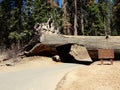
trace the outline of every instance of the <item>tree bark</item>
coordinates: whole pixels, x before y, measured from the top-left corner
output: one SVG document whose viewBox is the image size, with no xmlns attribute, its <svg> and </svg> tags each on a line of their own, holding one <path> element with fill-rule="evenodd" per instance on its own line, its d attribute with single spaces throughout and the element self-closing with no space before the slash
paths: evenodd
<svg viewBox="0 0 120 90">
<path fill-rule="evenodd" d="M 58 50 L 57 50 L 58 48 L 60 52 L 61 50 L 61 53 L 60 54 L 65 56 L 66 57 L 68 55 L 69 58 L 69 54 L 65 55 L 67 51 L 70 52 L 69 50 L 71 46 L 72 45 L 76 44 L 82 46 L 83 46 L 88 50 L 91 57 L 93 58 L 97 58 L 97 50 L 100 49 L 113 49 L 116 51 L 114 52 L 118 54 L 120 53 L 119 49 L 120 51 L 120 44 L 119 39 L 120 41 L 120 36 L 111 36 L 107 38 L 105 37 L 107 36 L 76 36 L 64 35 L 52 34 L 48 34 L 44 33 L 44 34 L 39 37 L 41 38 L 35 37 L 40 41 L 31 43 L 26 47 L 25 46 L 24 52 L 25 50 L 24 54 L 27 56 L 36 55 L 48 56 L 52 56 L 58 54 Z M 79 49 L 74 49 L 73 51 L 75 50 L 75 52 Z M 41 40 L 42 37 L 42 42 Z M 61 48 L 62 47 L 64 48 Z M 74 56 L 75 58 L 75 55 Z"/>
<path fill-rule="evenodd" d="M 105 18 L 104 20 L 104 30 L 106 37 L 108 34 L 106 25 Z"/>
<path fill-rule="evenodd" d="M 74 35 L 77 35 L 78 31 L 77 33 L 77 0 L 74 0 L 75 5 L 75 9 L 74 20 Z"/>
<path fill-rule="evenodd" d="M 84 46 L 88 49 L 92 50 L 96 50 L 101 48 L 102 49 L 120 49 L 120 43 L 119 39 L 120 41 L 120 36 L 111 36 L 107 38 L 105 37 L 107 36 L 75 36 L 61 35 L 51 34 L 53 35 L 44 34 L 43 37 L 44 35 L 44 40 L 40 43 L 47 45 L 53 45 L 58 46 L 70 43 L 76 43 Z"/>
<path fill-rule="evenodd" d="M 81 30 L 83 36 L 84 34 L 84 25 L 83 18 L 83 14 L 81 12 Z"/>
</svg>

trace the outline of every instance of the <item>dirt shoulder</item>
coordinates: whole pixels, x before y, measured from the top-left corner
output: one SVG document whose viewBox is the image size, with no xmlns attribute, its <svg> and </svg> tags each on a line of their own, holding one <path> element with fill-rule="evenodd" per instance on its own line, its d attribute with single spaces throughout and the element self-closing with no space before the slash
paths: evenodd
<svg viewBox="0 0 120 90">
<path fill-rule="evenodd" d="M 7 66 L 3 64 L 10 61 L 7 61 L 0 64 L 4 66 L 0 66 L 0 72 L 12 72 L 21 70 L 26 69 L 34 68 L 41 67 L 46 67 L 52 65 L 57 65 L 61 63 L 54 62 L 51 58 L 47 57 L 37 56 L 34 56 L 30 57 L 26 57 L 20 60 L 21 61 L 16 64 L 12 66 Z"/>
<path fill-rule="evenodd" d="M 56 90 L 120 90 L 120 61 L 115 61 L 113 65 L 109 65 L 108 61 L 107 63 L 106 61 L 104 65 L 100 65 L 100 62 L 96 62 L 89 66 L 83 67 L 80 68 L 73 71 L 69 73 L 62 79 L 58 85 Z"/>
</svg>

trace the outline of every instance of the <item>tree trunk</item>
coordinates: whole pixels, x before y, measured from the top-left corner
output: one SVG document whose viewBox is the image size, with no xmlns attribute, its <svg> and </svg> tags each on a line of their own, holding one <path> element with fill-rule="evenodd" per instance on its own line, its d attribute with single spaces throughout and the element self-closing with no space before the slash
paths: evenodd
<svg viewBox="0 0 120 90">
<path fill-rule="evenodd" d="M 74 35 L 77 35 L 78 31 L 77 33 L 77 0 L 74 0 L 75 5 L 75 9 L 74 20 Z"/>
<path fill-rule="evenodd" d="M 84 27 L 83 18 L 83 14 L 81 12 L 81 30 L 83 36 L 84 34 Z"/>
<path fill-rule="evenodd" d="M 62 4 L 63 6 L 65 1 L 63 0 L 62 0 Z"/>
<path fill-rule="evenodd" d="M 107 36 L 106 24 L 106 22 L 104 17 L 103 15 L 103 19 L 104 29 L 105 36 Z"/>
<path fill-rule="evenodd" d="M 68 49 L 69 51 L 69 45 L 71 45 L 78 44 L 78 45 L 86 47 L 90 52 L 90 55 L 93 59 L 94 55 L 96 59 L 97 55 L 98 54 L 94 52 L 98 50 L 99 49 L 114 49 L 116 52 L 116 50 L 120 50 L 120 44 L 119 39 L 120 41 L 120 36 L 111 36 L 107 38 L 104 36 L 73 36 L 53 34 L 43 34 L 40 38 L 36 37 L 36 39 L 39 39 L 39 43 L 38 41 L 36 42 L 31 43 L 27 46 L 26 46 L 24 50 L 25 50 L 25 55 L 31 56 L 32 55 L 39 55 L 52 56 L 58 54 L 57 49 L 62 50 L 64 50 L 60 53 L 64 54 Z M 62 46 L 64 47 L 61 49 L 57 47 L 61 47 Z M 74 50 L 76 51 L 79 49 Z M 42 42 L 41 40 L 42 37 Z M 92 50 L 93 52 L 90 51 Z"/>
<path fill-rule="evenodd" d="M 58 46 L 70 43 L 76 43 L 84 46 L 88 49 L 91 49 L 96 50 L 101 48 L 106 49 L 120 49 L 120 44 L 119 39 L 120 41 L 120 36 L 111 36 L 107 38 L 104 36 L 75 36 L 61 35 L 51 34 L 53 35 L 44 34 L 43 37 L 44 35 L 44 40 L 40 43 L 47 45 L 53 45 Z"/>
</svg>

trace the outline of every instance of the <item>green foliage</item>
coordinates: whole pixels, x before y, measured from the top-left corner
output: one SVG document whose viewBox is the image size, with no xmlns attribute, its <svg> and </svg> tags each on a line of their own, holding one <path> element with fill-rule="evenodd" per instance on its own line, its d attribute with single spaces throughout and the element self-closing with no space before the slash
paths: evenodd
<svg viewBox="0 0 120 90">
<path fill-rule="evenodd" d="M 11 31 L 15 31 L 16 27 L 17 23 L 18 25 L 19 19 L 16 19 L 17 15 L 16 12 L 17 14 L 19 10 L 16 6 L 14 9 L 10 11 L 10 19 L 8 20 L 9 22 L 10 27 L 9 27 Z"/>
<path fill-rule="evenodd" d="M 21 39 L 21 36 L 16 32 L 13 32 L 9 33 L 9 34 L 8 38 L 12 40 L 16 40 L 16 41 Z"/>
<path fill-rule="evenodd" d="M 25 30 L 21 33 L 20 34 L 20 35 L 23 39 L 27 37 L 32 36 L 32 33 L 30 31 L 26 30 Z"/>
<path fill-rule="evenodd" d="M 33 28 L 35 23 L 44 23 L 48 21 L 48 19 L 52 17 L 54 24 L 57 30 L 57 27 L 62 27 L 62 22 L 63 18 L 61 14 L 63 9 L 60 10 L 58 7 L 50 7 L 52 6 L 45 1 L 47 0 L 26 0 L 26 7 L 23 6 L 22 3 L 23 0 L 15 0 L 15 7 L 12 9 L 11 10 L 10 4 L 10 0 L 3 0 L 0 4 L 0 39 L 1 43 L 3 43 L 10 46 L 10 45 L 15 42 L 16 44 L 18 40 L 20 43 L 25 44 L 32 38 L 34 31 L 33 33 Z M 108 0 L 99 0 L 99 3 L 94 3 L 93 1 L 95 0 L 92 0 L 92 4 L 89 0 L 77 0 L 77 23 L 78 25 L 77 26 L 78 34 L 81 35 L 83 34 L 80 32 L 81 26 L 84 25 L 84 34 L 87 35 L 106 35 L 106 33 L 110 34 L 111 31 L 112 33 L 112 35 L 120 35 L 120 19 L 119 21 L 120 13 L 120 1 L 118 0 L 113 0 L 114 2 L 112 3 Z M 66 21 L 63 22 L 67 22 L 71 24 L 70 31 L 68 32 L 73 33 L 74 31 L 74 20 L 75 8 L 74 1 L 72 0 L 66 0 Z M 82 15 L 83 13 L 83 18 L 81 19 L 81 13 Z M 81 21 L 82 20 L 83 20 L 82 23 L 81 25 Z M 113 3 L 113 7 L 112 5 Z M 112 11 L 113 9 L 113 13 Z"/>
<path fill-rule="evenodd" d="M 100 9 L 100 14 L 102 21 L 104 25 L 105 36 L 106 35 L 108 34 L 111 35 L 110 24 L 110 23 L 111 9 L 112 11 L 111 6 L 111 5 L 110 1 L 106 0 L 102 0 L 102 1 L 98 3 L 99 11 Z"/>
<path fill-rule="evenodd" d="M 35 0 L 33 4 L 33 10 L 32 15 L 35 21 L 36 22 L 43 23 L 41 22 L 45 22 L 49 19 L 47 18 L 50 17 L 50 14 L 47 8 L 47 2 L 44 0 Z"/>
<path fill-rule="evenodd" d="M 108 12 L 108 7 L 106 3 L 104 2 L 100 3 L 98 5 L 100 13 L 101 16 L 103 21 L 105 20 L 103 19 L 107 19 L 108 14 L 107 10 Z"/>
<path fill-rule="evenodd" d="M 61 24 L 62 19 L 60 11 L 58 7 L 54 7 L 54 8 L 45 1 L 47 0 L 35 0 L 33 3 L 33 9 L 32 16 L 34 19 L 35 23 L 40 22 L 38 23 L 43 23 L 47 22 L 48 19 L 52 17 L 53 21 L 54 19 L 54 24 L 56 28 L 60 26 Z"/>
<path fill-rule="evenodd" d="M 99 9 L 97 4 L 91 4 L 93 5 L 89 5 L 88 8 L 88 24 L 86 28 L 86 35 L 96 35 L 94 36 L 100 35 L 104 35 L 103 26 L 102 20 L 99 13 L 100 13 Z"/>
<path fill-rule="evenodd" d="M 116 3 L 115 4 L 113 10 L 113 20 L 112 18 L 113 22 L 113 28 L 112 26 L 113 30 L 112 35 L 120 35 L 120 19 L 119 21 L 120 15 L 120 2 Z"/>
<path fill-rule="evenodd" d="M 62 18 L 59 8 L 52 8 L 51 12 L 50 13 L 54 21 L 54 25 L 57 30 L 57 27 L 61 27 L 62 25 Z"/>
<path fill-rule="evenodd" d="M 8 42 L 6 43 L 8 44 L 9 43 L 8 39 L 9 31 L 9 20 L 8 22 L 9 18 L 9 13 L 11 12 L 8 11 L 10 7 L 9 6 L 10 1 L 8 0 L 3 0 L 0 4 L 0 39 L 1 43 L 0 44 Z"/>
<path fill-rule="evenodd" d="M 13 42 L 17 43 L 17 41 L 21 41 L 22 45 L 25 41 L 27 44 L 32 37 L 34 32 L 33 31 L 34 24 L 38 22 L 39 23 L 43 23 L 47 22 L 48 18 L 52 17 L 53 20 L 56 27 L 60 26 L 61 22 L 61 14 L 59 12 L 58 8 L 52 8 L 51 5 L 47 5 L 49 4 L 45 1 L 47 0 L 27 0 L 25 8 L 22 3 L 23 0 L 16 0 L 15 3 L 15 7 L 12 9 L 10 9 L 10 0 L 5 0 L 0 3 L 0 28 L 1 26 L 0 34 L 0 40 L 6 44 L 10 46 Z M 4 40 L 3 38 L 4 36 Z"/>
</svg>

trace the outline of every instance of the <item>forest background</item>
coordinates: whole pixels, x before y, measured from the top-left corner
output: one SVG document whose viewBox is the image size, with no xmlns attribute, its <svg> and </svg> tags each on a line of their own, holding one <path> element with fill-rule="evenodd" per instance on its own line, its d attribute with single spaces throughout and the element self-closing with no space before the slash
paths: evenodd
<svg viewBox="0 0 120 90">
<path fill-rule="evenodd" d="M 54 21 L 54 25 L 56 29 L 59 28 L 59 32 L 62 34 L 69 35 L 91 36 L 104 36 L 108 35 L 115 36 L 119 36 L 120 34 L 120 1 L 118 0 L 69 0 L 21 0 L 0 0 L 0 49 L 11 48 L 13 44 L 17 46 L 22 47 L 28 43 L 33 36 L 34 34 L 34 25 L 37 23 L 46 23 L 51 16 Z M 59 2 L 61 1 L 62 3 Z"/>
</svg>

